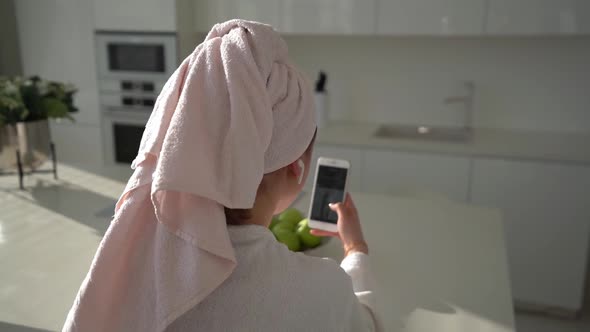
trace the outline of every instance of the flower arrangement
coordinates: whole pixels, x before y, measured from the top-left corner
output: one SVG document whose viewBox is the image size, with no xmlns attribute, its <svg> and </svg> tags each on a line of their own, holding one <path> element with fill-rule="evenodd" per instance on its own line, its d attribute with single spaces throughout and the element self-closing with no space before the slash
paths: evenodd
<svg viewBox="0 0 590 332">
<path fill-rule="evenodd" d="M 19 122 L 30 122 L 52 118 L 67 118 L 73 121 L 75 120 L 70 114 L 79 111 L 73 104 L 73 97 L 77 90 L 73 85 L 64 83 L 44 80 L 36 76 L 28 78 L 16 77 L 12 78 L 0 77 L 0 126 L 8 124 L 13 125 Z"/>
</svg>

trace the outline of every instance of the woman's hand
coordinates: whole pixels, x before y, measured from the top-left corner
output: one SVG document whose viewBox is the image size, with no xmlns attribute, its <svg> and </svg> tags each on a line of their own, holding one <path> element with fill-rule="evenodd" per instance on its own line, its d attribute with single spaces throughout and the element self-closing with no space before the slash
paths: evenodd
<svg viewBox="0 0 590 332">
<path fill-rule="evenodd" d="M 342 241 L 345 253 L 345 256 L 354 251 L 361 252 L 368 254 L 368 247 L 363 235 L 357 210 L 351 196 L 347 192 L 344 203 L 336 203 L 330 204 L 330 208 L 338 214 L 338 220 L 337 225 L 338 229 L 337 233 L 314 229 L 311 230 L 311 234 L 318 236 L 330 236 L 339 237 Z"/>
</svg>

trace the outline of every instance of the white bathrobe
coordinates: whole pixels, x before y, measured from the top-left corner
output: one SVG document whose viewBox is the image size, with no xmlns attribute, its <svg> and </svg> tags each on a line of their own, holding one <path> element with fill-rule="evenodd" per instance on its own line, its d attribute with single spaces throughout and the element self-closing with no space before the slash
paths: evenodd
<svg viewBox="0 0 590 332">
<path fill-rule="evenodd" d="M 311 257 L 301 253 L 293 253 L 275 239 L 272 233 L 265 227 L 254 225 L 245 226 L 229 226 L 229 234 L 236 253 L 237 266 L 229 278 L 202 302 L 181 316 L 166 329 L 167 332 L 210 331 L 255 331 L 259 332 L 272 331 L 379 331 L 372 285 L 372 279 L 368 265 L 368 256 L 362 253 L 352 253 L 342 261 L 340 267 L 334 260 Z"/>
</svg>

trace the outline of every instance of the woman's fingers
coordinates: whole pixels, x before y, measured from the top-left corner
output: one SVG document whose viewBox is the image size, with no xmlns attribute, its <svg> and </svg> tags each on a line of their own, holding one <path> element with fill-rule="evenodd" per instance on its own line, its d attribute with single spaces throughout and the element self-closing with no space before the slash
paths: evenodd
<svg viewBox="0 0 590 332">
<path fill-rule="evenodd" d="M 347 193 L 347 199 L 346 201 L 349 207 L 352 209 L 356 210 L 356 207 L 354 201 L 351 196 L 350 193 Z"/>
<path fill-rule="evenodd" d="M 329 237 L 327 236 L 335 237 L 339 237 L 339 233 L 335 232 L 331 232 L 322 230 L 315 229 L 311 229 L 310 232 L 313 235 L 323 237 Z"/>
<path fill-rule="evenodd" d="M 345 198 L 344 203 L 347 208 L 350 208 L 351 206 L 351 195 L 347 192 L 345 196 Z"/>
<path fill-rule="evenodd" d="M 330 203 L 328 204 L 330 209 L 338 213 L 342 209 L 343 205 L 343 203 L 339 202 L 335 203 Z"/>
</svg>

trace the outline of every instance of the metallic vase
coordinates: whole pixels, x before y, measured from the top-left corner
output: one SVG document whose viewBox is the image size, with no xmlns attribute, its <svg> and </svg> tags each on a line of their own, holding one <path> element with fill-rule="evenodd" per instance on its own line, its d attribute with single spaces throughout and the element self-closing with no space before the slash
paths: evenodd
<svg viewBox="0 0 590 332">
<path fill-rule="evenodd" d="M 19 151 L 22 165 L 25 170 L 35 170 L 45 162 L 50 155 L 50 135 L 49 124 L 47 120 L 29 122 L 20 122 L 16 124 L 0 126 L 0 172 L 14 170 L 18 168 L 17 159 L 17 151 Z"/>
</svg>

